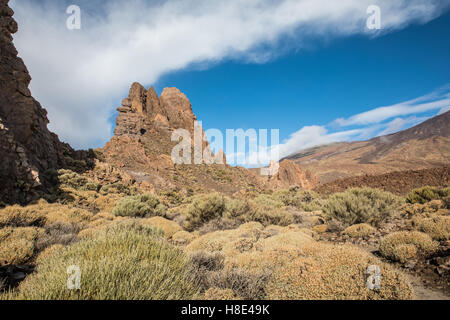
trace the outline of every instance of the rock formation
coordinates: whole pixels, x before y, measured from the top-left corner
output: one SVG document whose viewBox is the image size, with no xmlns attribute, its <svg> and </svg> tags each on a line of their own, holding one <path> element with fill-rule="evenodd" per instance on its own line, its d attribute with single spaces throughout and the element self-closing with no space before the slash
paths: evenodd
<svg viewBox="0 0 450 320">
<path fill-rule="evenodd" d="M 273 188 L 279 189 L 292 187 L 293 186 L 298 186 L 304 189 L 312 189 L 318 185 L 318 179 L 309 171 L 304 171 L 301 166 L 290 160 L 283 160 L 279 165 L 278 171 L 273 175 L 269 177 L 269 185 Z"/>
<path fill-rule="evenodd" d="M 73 155 L 73 150 L 67 145 L 60 142 L 57 136 L 47 129 L 48 120 L 46 111 L 31 95 L 29 85 L 31 78 L 25 65 L 14 46 L 12 34 L 18 32 L 18 26 L 13 17 L 14 12 L 8 5 L 8 0 L 0 0 L 0 84 L 0 160 L 0 202 L 9 203 L 17 202 L 24 203 L 35 197 L 34 189 L 42 185 L 42 172 L 48 169 L 61 167 L 66 164 L 65 155 Z"/>
</svg>

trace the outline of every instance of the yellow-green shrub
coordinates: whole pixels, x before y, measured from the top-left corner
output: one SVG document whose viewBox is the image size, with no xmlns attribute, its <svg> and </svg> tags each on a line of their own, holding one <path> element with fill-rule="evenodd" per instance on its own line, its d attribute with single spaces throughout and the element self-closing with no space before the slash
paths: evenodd
<svg viewBox="0 0 450 320">
<path fill-rule="evenodd" d="M 224 272 L 231 270 L 238 270 L 248 278 L 264 279 L 260 275 L 268 275 L 267 279 L 261 283 L 264 287 L 257 285 L 259 292 L 264 292 L 264 299 L 287 299 L 291 300 L 310 299 L 409 299 L 413 298 L 413 291 L 406 277 L 387 264 L 382 262 L 372 255 L 350 245 L 335 245 L 317 242 L 310 236 L 295 226 L 291 226 L 283 228 L 271 226 L 265 229 L 259 224 L 251 223 L 242 226 L 235 230 L 220 231 L 204 235 L 192 242 L 186 247 L 186 251 L 194 251 L 203 250 L 219 253 L 225 256 Z M 383 277 L 381 290 L 377 291 L 369 289 L 366 285 L 367 277 L 365 273 L 370 264 L 379 266 Z M 225 288 L 218 284 L 212 287 Z"/>
<path fill-rule="evenodd" d="M 409 203 L 416 203 L 425 204 L 425 203 L 433 200 L 444 199 L 450 196 L 450 188 L 442 188 L 442 189 L 435 187 L 426 186 L 424 187 L 415 189 L 410 192 L 406 197 L 406 201 Z"/>
<path fill-rule="evenodd" d="M 182 251 L 171 245 L 154 233 L 152 228 L 136 223 L 129 222 L 116 224 L 100 232 L 91 240 L 83 240 L 60 250 L 37 266 L 37 272 L 29 276 L 19 287 L 17 292 L 9 294 L 6 298 L 24 300 L 68 300 L 72 299 L 91 300 L 147 300 L 192 299 L 197 297 L 198 289 L 195 279 L 192 278 L 189 259 Z M 77 290 L 68 290 L 67 285 L 67 268 L 73 265 L 79 267 L 81 272 L 81 288 Z"/>
<path fill-rule="evenodd" d="M 225 209 L 225 201 L 223 196 L 217 193 L 211 193 L 213 194 L 202 195 L 194 197 L 191 203 L 186 207 L 185 219 L 185 226 L 188 230 L 192 230 L 203 225 L 205 223 L 213 219 L 221 217 Z"/>
<path fill-rule="evenodd" d="M 438 240 L 450 240 L 450 216 L 434 216 L 436 217 L 424 218 L 417 218 L 413 219 L 413 223 L 416 229 L 430 235 L 433 239 Z"/>
<path fill-rule="evenodd" d="M 58 179 L 61 187 L 68 187 L 73 188 L 77 190 L 85 190 L 98 191 L 99 185 L 79 174 L 70 170 L 62 169 L 58 171 Z"/>
<path fill-rule="evenodd" d="M 141 223 L 157 228 L 162 230 L 166 238 L 170 239 L 174 234 L 182 230 L 181 226 L 175 222 L 166 219 L 161 217 L 153 217 L 151 218 L 142 220 Z"/>
<path fill-rule="evenodd" d="M 0 260 L 5 261 L 9 264 L 22 264 L 28 262 L 34 255 L 36 248 L 36 242 L 39 237 L 43 235 L 45 231 L 42 229 L 34 227 L 22 227 L 16 228 L 6 227 L 1 229 L 0 230 Z"/>
<path fill-rule="evenodd" d="M 272 196 L 273 198 L 282 202 L 286 206 L 291 206 L 296 207 L 302 210 L 308 211 L 312 211 L 319 210 L 322 208 L 321 200 L 320 196 L 316 192 L 308 190 L 303 190 L 299 191 L 297 188 L 293 188 L 293 189 L 277 191 Z"/>
<path fill-rule="evenodd" d="M 155 195 L 149 194 L 140 194 L 142 195 L 130 196 L 126 197 L 119 201 L 116 205 L 113 210 L 113 214 L 117 216 L 141 217 L 150 216 L 157 216 L 155 215 L 163 216 L 166 210 L 165 206 L 161 204 L 159 200 Z"/>
<path fill-rule="evenodd" d="M 397 209 L 401 203 L 398 197 L 388 192 L 369 188 L 353 188 L 341 193 L 337 193 L 330 196 L 326 201 L 324 207 L 324 211 L 327 216 L 341 221 L 350 225 L 360 223 L 367 223 L 373 225 L 377 225 L 391 215 L 393 211 Z"/>
<path fill-rule="evenodd" d="M 438 243 L 432 240 L 430 236 L 424 233 L 415 231 L 410 232 L 408 231 L 402 231 L 398 232 L 395 232 L 386 236 L 380 243 L 380 253 L 385 257 L 391 260 L 396 261 L 405 262 L 409 259 L 414 258 L 419 254 L 428 255 L 436 251 L 438 247 Z"/>
</svg>

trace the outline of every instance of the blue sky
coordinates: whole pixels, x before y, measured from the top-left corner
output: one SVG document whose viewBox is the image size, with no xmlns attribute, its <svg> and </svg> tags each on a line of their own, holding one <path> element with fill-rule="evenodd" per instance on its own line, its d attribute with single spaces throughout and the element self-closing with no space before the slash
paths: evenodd
<svg viewBox="0 0 450 320">
<path fill-rule="evenodd" d="M 75 0 L 71 1 L 33 0 L 11 0 L 20 31 L 15 36 L 15 43 L 32 76 L 31 89 L 34 96 L 48 111 L 51 129 L 76 148 L 102 147 L 112 134 L 116 109 L 134 80 L 147 86 L 153 85 L 159 94 L 165 86 L 178 87 L 192 102 L 194 111 L 205 128 L 230 129 L 280 129 L 281 156 L 316 144 L 364 139 L 406 128 L 448 109 L 450 104 L 450 0 L 349 0 L 334 1 L 318 0 L 189 0 L 127 1 Z M 82 26 L 80 30 L 67 30 L 65 8 L 70 4 L 80 5 Z M 367 7 L 373 4 L 380 6 L 382 27 L 380 31 L 366 29 Z"/>
<path fill-rule="evenodd" d="M 375 38 L 357 36 L 326 42 L 317 41 L 313 48 L 291 53 L 264 64 L 251 64 L 234 61 L 220 63 L 206 70 L 193 67 L 188 70 L 175 72 L 161 77 L 154 86 L 159 94 L 165 86 L 174 86 L 186 93 L 192 104 L 195 112 L 206 128 L 218 128 L 224 130 L 228 128 L 280 128 L 280 140 L 288 139 L 291 134 L 304 126 L 317 125 L 326 125 L 338 118 L 351 116 L 381 106 L 386 106 L 423 96 L 450 82 L 450 14 L 448 13 L 425 25 L 411 26 L 406 29 Z M 439 110 L 417 113 L 418 118 L 434 116 Z M 410 127 L 414 122 L 405 124 L 404 128 Z M 380 133 L 383 129 L 379 129 L 370 136 Z M 332 133 L 338 128 L 331 128 Z"/>
</svg>

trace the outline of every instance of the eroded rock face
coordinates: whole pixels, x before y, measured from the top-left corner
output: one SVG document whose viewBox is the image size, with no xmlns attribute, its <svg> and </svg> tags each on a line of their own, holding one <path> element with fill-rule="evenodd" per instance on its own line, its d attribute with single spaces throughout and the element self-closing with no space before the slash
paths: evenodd
<svg viewBox="0 0 450 320">
<path fill-rule="evenodd" d="M 12 34 L 18 31 L 18 26 L 13 17 L 14 12 L 8 5 L 8 0 L 0 0 L 0 52 L 1 56 L 0 69 L 0 193 L 0 202 L 10 203 L 15 202 L 27 202 L 33 195 L 33 189 L 41 184 L 40 174 L 43 170 L 60 167 L 65 163 L 63 153 L 66 149 L 69 152 L 73 151 L 69 146 L 61 143 L 56 135 L 47 130 L 48 119 L 46 110 L 32 97 L 28 87 L 31 79 L 27 69 L 14 46 Z"/>
<path fill-rule="evenodd" d="M 269 178 L 269 186 L 276 188 L 287 188 L 293 186 L 298 186 L 304 189 L 312 189 L 319 184 L 318 180 L 311 172 L 303 170 L 300 165 L 291 160 L 283 160 L 279 165 L 278 172 Z"/>
</svg>

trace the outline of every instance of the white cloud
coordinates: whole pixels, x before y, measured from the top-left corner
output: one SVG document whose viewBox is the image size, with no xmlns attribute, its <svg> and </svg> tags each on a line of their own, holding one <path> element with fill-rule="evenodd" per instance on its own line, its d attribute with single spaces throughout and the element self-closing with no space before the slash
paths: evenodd
<svg viewBox="0 0 450 320">
<path fill-rule="evenodd" d="M 258 158 L 260 163 L 266 165 L 272 160 L 277 160 L 270 153 L 271 148 L 276 148 L 279 153 L 278 159 L 281 159 L 305 149 L 313 147 L 337 142 L 358 141 L 369 139 L 375 136 L 379 136 L 388 135 L 400 131 L 418 124 L 430 118 L 430 116 L 416 116 L 431 111 L 438 111 L 435 115 L 441 114 L 450 110 L 450 84 L 443 87 L 429 94 L 415 99 L 390 106 L 381 107 L 359 114 L 353 116 L 347 119 L 337 119 L 325 126 L 306 126 L 294 133 L 284 142 L 273 146 L 259 152 L 254 152 L 248 156 L 254 162 L 248 162 L 247 164 L 253 165 Z M 343 130 L 342 128 L 350 125 L 359 127 L 349 130 Z M 341 127 L 334 132 L 329 132 L 330 128 L 336 129 L 336 124 Z M 408 117 L 401 116 L 413 115 Z"/>
<path fill-rule="evenodd" d="M 165 73 L 185 68 L 192 63 L 218 61 L 231 58 L 238 58 L 260 63 L 272 58 L 280 51 L 276 43 L 283 36 L 290 37 L 292 45 L 300 48 L 305 36 L 333 37 L 360 34 L 374 35 L 365 26 L 367 6 L 377 4 L 381 7 L 384 32 L 404 27 L 412 22 L 425 23 L 442 13 L 442 1 L 408 0 L 343 0 L 339 1 L 313 0 L 229 0 L 178 0 L 160 1 L 120 0 L 104 2 L 96 1 L 79 1 L 82 12 L 82 30 L 69 31 L 65 28 L 66 12 L 60 1 L 46 0 L 21 0 L 11 2 L 20 26 L 15 42 L 33 77 L 31 87 L 33 94 L 49 111 L 50 127 L 64 140 L 76 147 L 88 147 L 101 145 L 109 139 L 111 128 L 107 120 L 132 82 L 137 81 L 150 85 Z"/>
<path fill-rule="evenodd" d="M 411 116 L 413 117 L 403 118 L 396 118 L 385 125 L 386 126 L 384 130 L 379 133 L 379 135 L 386 135 L 401 131 L 402 130 L 408 127 L 410 127 L 418 124 L 428 119 L 428 117 L 421 117 Z"/>
<path fill-rule="evenodd" d="M 444 110 L 450 106 L 450 86 L 447 85 L 432 93 L 412 100 L 389 106 L 380 107 L 353 116 L 347 119 L 340 118 L 335 120 L 334 123 L 340 126 L 363 125 L 378 123 L 394 117 L 422 113 L 435 110 Z"/>
</svg>

